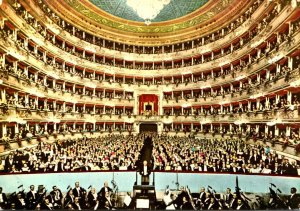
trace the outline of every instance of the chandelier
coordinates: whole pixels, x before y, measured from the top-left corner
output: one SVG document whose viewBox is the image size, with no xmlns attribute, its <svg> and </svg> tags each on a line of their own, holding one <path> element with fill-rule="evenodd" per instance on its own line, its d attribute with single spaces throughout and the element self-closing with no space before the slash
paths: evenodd
<svg viewBox="0 0 300 211">
<path fill-rule="evenodd" d="M 164 7 L 165 6 L 169 4 L 171 0 L 127 0 L 127 5 L 131 7 L 138 15 L 140 17 L 143 19 L 144 19 L 146 25 L 147 25 L 151 24 L 151 20 L 153 20 L 160 12 Z"/>
</svg>

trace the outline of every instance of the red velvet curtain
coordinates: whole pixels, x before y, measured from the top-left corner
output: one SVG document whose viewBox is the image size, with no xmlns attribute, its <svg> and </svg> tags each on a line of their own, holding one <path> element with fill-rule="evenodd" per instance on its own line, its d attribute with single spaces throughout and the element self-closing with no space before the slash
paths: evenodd
<svg viewBox="0 0 300 211">
<path fill-rule="evenodd" d="M 153 102 L 154 104 L 154 110 L 157 114 L 158 112 L 158 96 L 153 94 L 144 94 L 139 96 L 139 113 L 141 114 L 144 109 L 144 104 L 147 104 L 149 101 L 150 103 Z"/>
</svg>

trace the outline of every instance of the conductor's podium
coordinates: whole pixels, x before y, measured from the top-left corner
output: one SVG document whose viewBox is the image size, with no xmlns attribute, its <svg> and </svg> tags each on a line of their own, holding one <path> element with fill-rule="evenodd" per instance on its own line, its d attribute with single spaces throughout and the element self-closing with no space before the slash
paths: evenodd
<svg viewBox="0 0 300 211">
<path fill-rule="evenodd" d="M 156 199 L 156 195 L 155 186 L 151 185 L 134 185 L 133 188 L 133 196 L 135 200 L 135 209 L 142 210 L 147 210 L 151 209 L 151 210 L 155 209 Z"/>
</svg>

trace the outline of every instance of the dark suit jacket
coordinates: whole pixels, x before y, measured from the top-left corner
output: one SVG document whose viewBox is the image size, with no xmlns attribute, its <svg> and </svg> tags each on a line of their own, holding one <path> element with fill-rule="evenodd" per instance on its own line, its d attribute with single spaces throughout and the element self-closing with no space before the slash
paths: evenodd
<svg viewBox="0 0 300 211">
<path fill-rule="evenodd" d="M 4 203 L 8 201 L 7 198 L 7 197 L 5 193 L 1 193 L 0 195 L 2 195 L 2 198 Z"/>
<path fill-rule="evenodd" d="M 74 210 L 79 210 L 79 207 L 80 206 L 81 209 L 83 209 L 79 204 L 79 206 L 77 204 L 73 203 L 72 202 L 72 206 Z"/>
<path fill-rule="evenodd" d="M 105 187 L 102 187 L 100 191 L 98 193 L 98 198 L 105 198 L 105 194 L 106 190 L 105 192 Z M 112 192 L 112 189 L 109 187 L 107 187 L 108 192 Z"/>
<path fill-rule="evenodd" d="M 225 202 L 228 204 L 230 204 L 231 201 L 233 197 L 234 196 L 230 193 L 231 194 L 226 194 L 225 197 Z"/>
<path fill-rule="evenodd" d="M 57 171 L 60 172 L 65 171 L 64 167 L 64 163 L 62 162 L 58 162 L 57 166 L 58 164 L 57 169 Z"/>
<path fill-rule="evenodd" d="M 15 160 L 13 159 L 10 160 L 9 157 L 6 157 L 5 161 L 4 170 L 6 172 L 10 172 L 12 168 L 12 164 L 13 166 L 15 164 Z"/>
<path fill-rule="evenodd" d="M 220 172 L 220 169 L 216 166 L 214 170 L 214 167 L 209 167 L 207 168 L 208 172 Z"/>
<path fill-rule="evenodd" d="M 240 210 L 248 210 L 248 209 L 244 204 L 240 207 L 236 206 L 238 207 L 235 209 Z"/>
<path fill-rule="evenodd" d="M 74 202 L 74 197 L 75 199 L 74 195 L 73 198 L 69 195 L 67 193 L 67 197 L 66 195 L 64 205 L 66 208 L 68 204 L 73 204 Z"/>
<path fill-rule="evenodd" d="M 76 188 L 73 189 L 73 193 L 75 197 L 80 197 L 82 199 L 83 198 L 85 193 L 85 189 L 81 187 L 79 187 L 79 193 Z"/>
<path fill-rule="evenodd" d="M 146 176 L 150 175 L 151 171 L 151 169 L 149 165 L 147 165 L 147 175 L 145 175 L 143 174 L 144 168 L 143 164 L 140 168 L 139 172 L 142 176 Z"/>
<path fill-rule="evenodd" d="M 298 194 L 295 194 L 292 196 L 293 195 L 289 196 L 288 200 L 288 204 L 291 209 L 295 209 L 297 208 L 299 203 L 300 203 L 300 198 Z"/>
<path fill-rule="evenodd" d="M 55 202 L 60 205 L 61 205 L 61 201 L 63 198 L 62 192 L 58 189 L 57 192 L 58 190 L 58 194 L 59 198 L 57 201 L 55 198 L 56 194 L 55 191 L 51 191 L 50 194 L 52 202 L 52 203 Z"/>
<path fill-rule="evenodd" d="M 230 208 L 232 209 L 236 209 L 237 205 L 237 199 L 232 198 L 232 199 L 229 204 Z"/>
<path fill-rule="evenodd" d="M 36 204 L 37 206 L 36 202 L 37 204 L 38 197 L 37 193 L 33 194 L 30 190 L 26 195 L 26 204 L 29 209 L 35 209 Z"/>
<path fill-rule="evenodd" d="M 193 208 L 190 202 L 185 202 L 187 203 L 182 204 L 181 209 L 184 210 L 193 210 Z"/>
<path fill-rule="evenodd" d="M 252 164 L 257 164 L 261 158 L 261 156 L 259 155 L 254 156 L 256 155 L 252 155 L 250 158 L 251 165 Z"/>
<path fill-rule="evenodd" d="M 220 171 L 221 172 L 229 172 L 229 169 L 225 168 L 221 168 Z"/>
<path fill-rule="evenodd" d="M 245 168 L 243 168 L 245 169 L 241 168 L 237 171 L 240 173 L 249 173 L 249 171 Z"/>
<path fill-rule="evenodd" d="M 7 205 L 8 201 L 5 193 L 1 193 L 0 195 L 2 195 L 3 202 L 1 203 L 0 204 L 0 208 L 5 209 L 7 209 Z"/>
<path fill-rule="evenodd" d="M 219 208 L 219 204 L 217 202 L 213 202 L 215 203 L 211 206 L 210 202 L 207 206 L 207 209 L 212 210 L 218 210 Z"/>
<path fill-rule="evenodd" d="M 96 198 L 93 196 L 91 192 L 89 192 L 88 195 L 87 199 L 89 206 L 89 208 L 93 209 L 96 205 L 98 200 L 96 195 Z"/>
<path fill-rule="evenodd" d="M 15 202 L 14 200 L 15 205 L 15 209 L 18 210 L 26 208 L 25 207 L 25 205 L 22 205 L 21 201 L 18 199 L 17 198 Z"/>
<path fill-rule="evenodd" d="M 178 206 L 176 207 L 181 207 L 182 204 L 183 206 L 183 197 L 187 198 L 188 200 L 189 196 L 188 193 L 184 191 L 184 192 L 179 193 L 177 197 L 177 198 L 172 202 Z"/>
<path fill-rule="evenodd" d="M 51 208 L 45 204 L 43 203 L 42 202 L 40 209 L 43 210 L 53 210 L 53 208 Z"/>
<path fill-rule="evenodd" d="M 272 169 L 272 174 L 281 174 L 281 166 L 278 166 L 276 170 L 274 166 Z"/>
<path fill-rule="evenodd" d="M 203 204 L 206 198 L 206 193 L 205 192 L 201 192 L 199 196 L 199 199 Z"/>
</svg>

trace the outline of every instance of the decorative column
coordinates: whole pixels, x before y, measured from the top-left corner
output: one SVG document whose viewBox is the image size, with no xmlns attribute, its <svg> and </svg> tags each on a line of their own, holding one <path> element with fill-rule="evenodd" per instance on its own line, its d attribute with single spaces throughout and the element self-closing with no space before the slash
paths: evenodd
<svg viewBox="0 0 300 211">
<path fill-rule="evenodd" d="M 19 124 L 17 122 L 15 125 L 15 134 L 19 133 Z"/>
<path fill-rule="evenodd" d="M 139 95 L 135 93 L 134 96 L 134 104 L 133 113 L 134 115 L 138 115 L 138 111 L 139 103 L 138 101 Z"/>
<path fill-rule="evenodd" d="M 293 67 L 293 57 L 289 56 L 288 59 L 288 66 L 292 71 Z"/>
<path fill-rule="evenodd" d="M 6 135 L 7 135 L 7 123 L 2 123 L 2 132 L 3 136 Z"/>
<path fill-rule="evenodd" d="M 287 102 L 291 104 L 292 104 L 292 93 L 293 92 L 289 91 L 287 93 Z"/>
<path fill-rule="evenodd" d="M 275 125 L 275 134 L 273 135 L 278 136 L 279 134 L 279 127 L 278 129 L 277 125 Z"/>
<path fill-rule="evenodd" d="M 4 67 L 5 66 L 5 62 L 6 54 L 3 54 L 2 56 L 2 60 L 0 60 L 1 61 L 0 66 Z"/>
<path fill-rule="evenodd" d="M 259 125 L 256 125 L 256 126 L 255 130 L 257 134 L 259 131 Z"/>
</svg>

